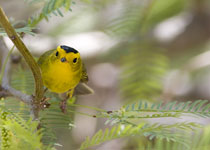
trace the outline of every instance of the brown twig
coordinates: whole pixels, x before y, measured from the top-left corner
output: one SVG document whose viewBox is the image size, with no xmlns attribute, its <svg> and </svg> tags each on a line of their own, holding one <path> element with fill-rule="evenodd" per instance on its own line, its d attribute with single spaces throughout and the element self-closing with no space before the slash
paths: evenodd
<svg viewBox="0 0 210 150">
<path fill-rule="evenodd" d="M 0 6 L 0 23 L 5 30 L 8 36 L 12 41 L 17 48 L 23 56 L 30 68 L 33 74 L 35 81 L 35 95 L 33 99 L 32 97 L 32 110 L 34 118 L 34 119 L 38 119 L 39 107 L 39 105 L 44 94 L 43 84 L 40 70 L 38 65 L 26 47 L 15 31 L 14 29 L 9 22 L 2 8 Z M 21 100 L 24 100 L 21 98 L 25 98 L 26 97 L 21 97 L 23 93 L 18 93 L 16 90 L 14 94 L 20 94 Z M 32 96 L 28 97 L 27 96 L 29 95 L 23 95 L 27 97 L 27 99 L 31 99 Z M 5 84 L 4 87 L 4 89 L 6 85 L 8 86 L 9 84 Z M 8 83 L 8 81 L 6 82 Z M 12 92 L 14 92 L 13 90 Z"/>
</svg>

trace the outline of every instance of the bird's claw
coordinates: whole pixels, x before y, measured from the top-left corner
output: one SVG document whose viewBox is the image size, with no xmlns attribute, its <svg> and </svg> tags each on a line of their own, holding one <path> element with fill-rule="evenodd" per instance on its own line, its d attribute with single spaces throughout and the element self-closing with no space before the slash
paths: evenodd
<svg viewBox="0 0 210 150">
<path fill-rule="evenodd" d="M 62 100 L 60 104 L 60 108 L 63 113 L 66 114 L 67 110 L 66 105 L 67 107 L 67 104 L 66 100 Z"/>
</svg>

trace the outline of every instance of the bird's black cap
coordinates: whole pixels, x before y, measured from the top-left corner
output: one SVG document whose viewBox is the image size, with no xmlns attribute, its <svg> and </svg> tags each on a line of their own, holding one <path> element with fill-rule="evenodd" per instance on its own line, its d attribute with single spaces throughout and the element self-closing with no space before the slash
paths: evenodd
<svg viewBox="0 0 210 150">
<path fill-rule="evenodd" d="M 72 52 L 76 54 L 77 53 L 79 52 L 73 48 L 63 45 L 59 46 L 64 50 L 65 50 L 67 54 L 68 53 Z"/>
</svg>

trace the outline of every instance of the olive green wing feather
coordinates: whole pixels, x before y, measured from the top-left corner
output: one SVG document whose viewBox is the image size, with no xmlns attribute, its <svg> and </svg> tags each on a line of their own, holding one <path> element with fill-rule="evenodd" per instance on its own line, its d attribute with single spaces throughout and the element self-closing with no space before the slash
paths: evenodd
<svg viewBox="0 0 210 150">
<path fill-rule="evenodd" d="M 76 95 L 80 95 L 93 94 L 94 92 L 95 91 L 86 84 L 86 83 L 88 80 L 88 76 L 84 63 L 82 66 L 82 76 L 79 84 L 76 86 L 74 94 Z"/>
<path fill-rule="evenodd" d="M 40 66 L 48 60 L 46 59 L 50 57 L 47 57 L 52 54 L 55 50 L 50 50 L 46 52 L 42 55 L 40 57 L 37 62 L 39 66 L 40 64 Z"/>
<path fill-rule="evenodd" d="M 88 76 L 87 71 L 83 62 L 82 67 L 82 76 L 80 82 L 86 82 L 84 83 L 88 82 Z"/>
</svg>

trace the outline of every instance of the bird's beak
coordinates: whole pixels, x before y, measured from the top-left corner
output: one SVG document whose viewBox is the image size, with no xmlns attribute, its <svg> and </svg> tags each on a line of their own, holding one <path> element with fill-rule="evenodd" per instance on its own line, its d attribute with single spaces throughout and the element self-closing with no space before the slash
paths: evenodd
<svg viewBox="0 0 210 150">
<path fill-rule="evenodd" d="M 63 57 L 59 60 L 61 60 L 61 62 L 66 62 L 67 61 L 65 57 Z"/>
</svg>

